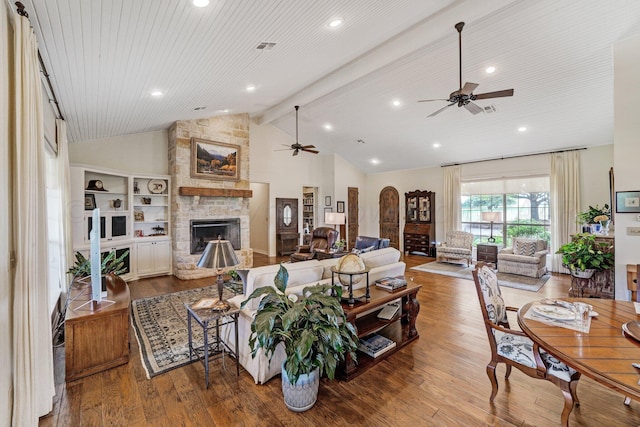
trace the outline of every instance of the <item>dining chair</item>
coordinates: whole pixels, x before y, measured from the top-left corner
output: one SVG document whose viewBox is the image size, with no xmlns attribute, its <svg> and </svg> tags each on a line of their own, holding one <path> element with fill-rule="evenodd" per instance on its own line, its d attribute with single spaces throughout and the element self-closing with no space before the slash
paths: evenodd
<svg viewBox="0 0 640 427">
<path fill-rule="evenodd" d="M 530 377 L 547 380 L 559 387 L 564 397 L 564 406 L 561 417 L 562 425 L 568 427 L 568 419 L 574 405 L 579 405 L 577 394 L 577 383 L 581 374 L 568 366 L 534 342 L 524 332 L 510 327 L 507 315 L 508 311 L 516 312 L 517 308 L 506 306 L 501 293 L 496 273 L 483 262 L 479 262 L 473 272 L 474 281 L 480 304 L 491 349 L 491 360 L 487 366 L 486 371 L 492 385 L 492 392 L 489 400 L 493 402 L 498 390 L 498 384 L 496 376 L 496 367 L 498 363 L 505 363 L 506 367 L 505 381 L 509 378 L 513 366 Z"/>
</svg>

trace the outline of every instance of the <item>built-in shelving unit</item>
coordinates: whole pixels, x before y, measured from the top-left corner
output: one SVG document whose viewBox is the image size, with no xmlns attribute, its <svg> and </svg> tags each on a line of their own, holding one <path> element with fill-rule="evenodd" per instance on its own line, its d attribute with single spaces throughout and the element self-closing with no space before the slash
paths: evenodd
<svg viewBox="0 0 640 427">
<path fill-rule="evenodd" d="M 303 187 L 303 213 L 302 211 L 303 219 L 303 233 L 307 234 L 312 232 L 316 225 L 316 195 L 316 189 L 311 187 Z"/>
</svg>

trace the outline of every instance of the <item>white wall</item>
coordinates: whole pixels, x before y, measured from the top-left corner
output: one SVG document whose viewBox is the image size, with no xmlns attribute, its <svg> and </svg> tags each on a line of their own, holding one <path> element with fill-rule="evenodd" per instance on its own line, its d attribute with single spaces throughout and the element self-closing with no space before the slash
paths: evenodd
<svg viewBox="0 0 640 427">
<path fill-rule="evenodd" d="M 640 49 L 640 35 L 614 44 L 614 159 L 615 191 L 640 191 L 640 174 L 638 166 L 640 157 L 640 143 L 637 138 L 640 133 L 640 106 L 637 101 L 640 94 L 640 59 L 638 53 Z M 626 228 L 631 227 L 640 227 L 640 223 L 635 219 L 637 214 L 625 213 L 615 213 L 616 287 L 615 291 L 616 299 L 629 299 L 626 283 L 626 264 L 640 264 L 640 237 L 626 236 Z"/>
<path fill-rule="evenodd" d="M 69 143 L 69 163 L 92 165 L 110 169 L 139 174 L 153 174 L 168 175 L 168 134 L 167 130 L 157 131 L 104 139 Z"/>
<path fill-rule="evenodd" d="M 252 191 L 252 196 L 249 204 L 250 208 L 250 247 L 255 252 L 267 255 L 269 248 L 269 236 L 268 232 L 269 220 L 269 183 L 255 183 L 251 182 L 249 187 Z"/>
<path fill-rule="evenodd" d="M 609 196 L 609 170 L 614 164 L 614 146 L 611 144 L 601 146 L 591 147 L 587 150 L 581 151 L 581 177 L 580 181 L 581 199 L 581 209 L 585 210 L 590 206 L 609 204 L 611 207 Z"/>
<path fill-rule="evenodd" d="M 0 240 L 0 350 L 0 394 L 0 425 L 5 426 L 11 425 L 13 396 L 12 381 L 12 361 L 11 356 L 12 342 L 11 338 L 12 334 L 11 297 L 10 287 L 11 279 L 10 252 L 12 231 L 11 225 L 10 180 L 11 164 L 9 160 L 10 134 L 9 127 L 10 92 L 9 72 L 11 65 L 10 58 L 12 54 L 13 26 L 11 22 L 12 15 L 6 2 L 2 2 L 0 6 L 0 235 L 5 237 Z"/>
</svg>

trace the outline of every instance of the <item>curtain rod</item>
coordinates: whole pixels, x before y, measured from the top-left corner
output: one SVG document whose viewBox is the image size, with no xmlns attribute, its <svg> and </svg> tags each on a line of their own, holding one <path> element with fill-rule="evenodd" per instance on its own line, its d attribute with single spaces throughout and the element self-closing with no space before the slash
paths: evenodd
<svg viewBox="0 0 640 427">
<path fill-rule="evenodd" d="M 441 167 L 446 167 L 460 165 L 470 164 L 490 161 L 511 159 L 516 158 L 534 156 L 539 155 L 560 153 L 567 152 L 576 151 L 587 150 L 587 147 L 581 147 L 579 148 L 575 148 L 562 150 L 545 152 L 533 153 L 518 155 L 488 159 L 472 161 L 456 163 L 453 163 L 441 165 Z"/>
<path fill-rule="evenodd" d="M 52 97 L 49 101 L 54 103 L 56 108 L 58 112 L 59 119 L 64 120 L 63 114 L 62 113 L 56 96 L 48 73 L 41 55 L 38 48 L 38 58 L 42 74 L 44 75 Z M 18 15 L 23 16 L 29 20 L 29 16 L 25 9 L 24 3 L 18 2 L 15 3 Z"/>
</svg>

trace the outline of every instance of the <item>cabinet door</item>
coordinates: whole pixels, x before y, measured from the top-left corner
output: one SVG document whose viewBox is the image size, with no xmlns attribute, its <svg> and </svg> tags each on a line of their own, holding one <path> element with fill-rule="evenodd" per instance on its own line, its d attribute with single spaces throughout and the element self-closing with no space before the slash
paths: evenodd
<svg viewBox="0 0 640 427">
<path fill-rule="evenodd" d="M 136 256 L 137 260 L 137 274 L 139 275 L 152 274 L 154 271 L 154 261 L 153 250 L 154 252 L 153 243 L 155 242 L 145 242 L 143 243 L 138 243 Z"/>
<path fill-rule="evenodd" d="M 158 242 L 154 242 L 153 258 L 154 262 L 154 272 L 157 274 L 170 273 L 172 260 L 171 259 L 171 241 L 160 241 Z"/>
</svg>

